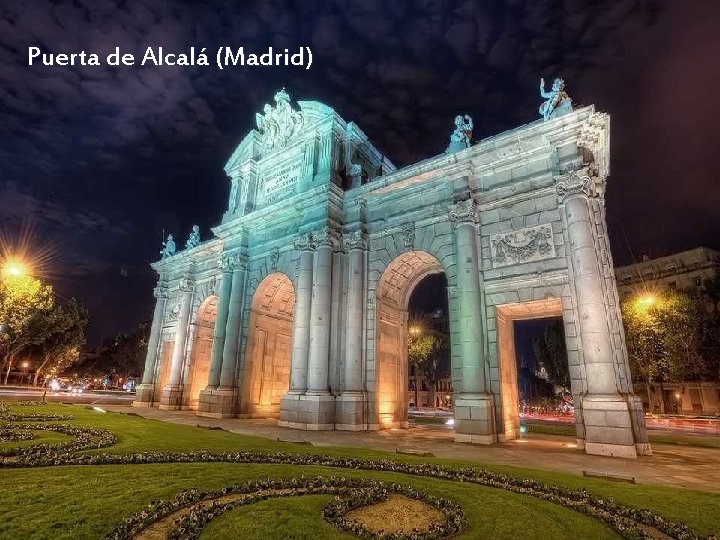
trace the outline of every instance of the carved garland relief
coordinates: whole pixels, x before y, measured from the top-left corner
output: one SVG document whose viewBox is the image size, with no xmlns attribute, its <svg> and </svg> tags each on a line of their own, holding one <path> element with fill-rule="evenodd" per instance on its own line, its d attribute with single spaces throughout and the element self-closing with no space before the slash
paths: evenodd
<svg viewBox="0 0 720 540">
<path fill-rule="evenodd" d="M 494 268 L 548 259 L 555 257 L 552 229 L 550 224 L 543 224 L 506 233 L 497 234 L 490 237 L 492 263 Z"/>
</svg>

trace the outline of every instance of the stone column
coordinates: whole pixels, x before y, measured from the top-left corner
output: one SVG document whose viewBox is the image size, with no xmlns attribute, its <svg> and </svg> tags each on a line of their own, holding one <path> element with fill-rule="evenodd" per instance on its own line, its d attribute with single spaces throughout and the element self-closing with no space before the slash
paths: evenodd
<svg viewBox="0 0 720 540">
<path fill-rule="evenodd" d="M 181 296 L 181 304 L 177 323 L 173 353 L 171 360 L 171 369 L 169 381 L 167 385 L 163 387 L 159 408 L 168 410 L 179 409 L 181 406 L 181 401 L 183 388 L 181 382 L 182 368 L 185 357 L 187 334 L 192 304 L 192 299 L 194 287 L 194 283 L 188 279 L 183 279 L 180 286 Z"/>
<path fill-rule="evenodd" d="M 365 318 L 364 301 L 365 272 L 367 241 L 366 235 L 362 231 L 358 230 L 344 236 L 344 246 L 348 253 L 348 275 L 345 366 L 345 384 L 343 392 L 338 398 L 336 408 L 336 429 L 357 431 L 367 429 L 365 414 L 365 405 L 366 395 L 363 389 L 363 331 Z"/>
<path fill-rule="evenodd" d="M 313 276 L 313 252 L 315 245 L 311 234 L 304 234 L 295 241 L 295 249 L 300 251 L 300 255 L 295 294 L 295 301 L 293 321 L 293 331 L 290 386 L 288 393 L 281 400 L 279 425 L 286 427 L 299 427 L 300 396 L 307 391 L 307 371 L 310 342 L 310 324 Z"/>
<path fill-rule="evenodd" d="M 218 411 L 216 395 L 215 391 L 220 383 L 223 350 L 224 348 L 232 284 L 232 274 L 236 256 L 226 256 L 221 259 L 222 276 L 219 294 L 218 307 L 214 331 L 211 354 L 210 367 L 207 387 L 200 392 L 198 410 L 198 416 L 215 416 Z"/>
<path fill-rule="evenodd" d="M 450 221 L 456 224 L 457 294 L 459 329 L 458 335 L 462 361 L 462 382 L 460 392 L 456 392 L 454 409 L 455 413 L 455 441 L 488 444 L 495 441 L 492 395 L 488 394 L 485 376 L 485 337 L 483 331 L 479 273 L 480 265 L 477 257 L 476 240 L 477 236 L 478 210 L 474 201 L 470 199 L 458 203 L 450 212 Z"/>
<path fill-rule="evenodd" d="M 614 352 L 610 332 L 608 307 L 604 299 L 601 266 L 596 249 L 594 226 L 590 209 L 590 200 L 597 196 L 596 179 L 587 168 L 556 178 L 556 186 L 565 224 L 568 243 L 567 259 L 574 285 L 577 302 L 577 313 L 585 372 L 586 393 L 582 397 L 582 409 L 586 435 L 585 448 L 587 453 L 611 456 L 635 458 L 637 454 L 632 430 L 628 400 L 619 393 L 616 380 Z"/>
<path fill-rule="evenodd" d="M 307 392 L 302 398 L 300 421 L 308 429 L 334 429 L 334 418 L 335 398 L 329 391 L 328 379 L 329 369 L 330 335 L 333 249 L 337 244 L 336 234 L 327 226 L 312 234 L 317 246 L 313 261 L 312 301 L 310 308 L 310 344 L 307 373 Z"/>
<path fill-rule="evenodd" d="M 223 356 L 219 390 L 236 392 L 236 373 L 239 343 L 243 317 L 243 302 L 245 290 L 246 272 L 246 261 L 236 256 L 232 263 L 233 267 L 228 317 L 226 328 L 226 336 L 223 351 Z"/>
<path fill-rule="evenodd" d="M 142 382 L 136 389 L 136 399 L 132 405 L 136 407 L 146 407 L 151 406 L 154 396 L 153 397 L 155 382 L 155 370 L 157 363 L 163 318 L 168 295 L 166 285 L 159 281 L 153 293 L 156 299 L 156 303 L 148 343 Z"/>
</svg>

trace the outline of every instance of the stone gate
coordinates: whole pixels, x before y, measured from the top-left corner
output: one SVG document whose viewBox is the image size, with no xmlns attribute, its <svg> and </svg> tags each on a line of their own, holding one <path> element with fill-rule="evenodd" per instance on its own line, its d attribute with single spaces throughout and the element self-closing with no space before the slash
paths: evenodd
<svg viewBox="0 0 720 540">
<path fill-rule="evenodd" d="M 225 166 L 231 184 L 228 208 L 211 239 L 161 259 L 152 265 L 159 275 L 145 370 L 135 405 L 196 409 L 199 415 L 215 417 L 278 417 L 281 425 L 302 429 L 370 430 L 407 426 L 407 304 L 414 287 L 428 274 L 445 273 L 448 287 L 456 441 L 479 443 L 502 442 L 519 436 L 517 377 L 513 337 L 513 320 L 562 315 L 575 405 L 578 443 L 587 453 L 628 457 L 649 453 L 641 400 L 633 394 L 605 219 L 604 194 L 609 171 L 609 116 L 588 106 L 490 137 L 455 153 L 443 154 L 397 170 L 354 123 L 344 121 L 332 108 L 314 101 L 299 101 L 297 111 L 283 89 L 257 118 L 258 127 L 243 139 Z"/>
</svg>

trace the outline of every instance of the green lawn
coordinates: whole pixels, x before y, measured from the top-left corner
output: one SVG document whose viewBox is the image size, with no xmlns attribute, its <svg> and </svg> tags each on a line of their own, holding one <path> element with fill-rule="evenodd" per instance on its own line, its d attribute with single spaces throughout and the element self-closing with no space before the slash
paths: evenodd
<svg viewBox="0 0 720 540">
<path fill-rule="evenodd" d="M 473 484 L 400 474 L 314 466 L 215 463 L 78 466 L 63 466 L 28 469 L 0 469 L 0 538 L 100 538 L 126 517 L 156 498 L 170 499 L 181 490 L 193 488 L 211 489 L 251 480 L 321 475 L 372 478 L 412 485 L 432 495 L 450 498 L 460 503 L 469 521 L 468 529 L 458 538 L 618 538 L 617 534 L 599 521 L 559 505 L 504 490 Z M 66 423 L 107 429 L 119 436 L 117 444 L 100 452 L 126 453 L 144 451 L 236 450 L 285 451 L 413 462 L 433 462 L 451 466 L 462 464 L 454 461 L 392 455 L 368 450 L 313 447 L 143 419 L 135 416 L 98 412 L 75 406 L 49 405 L 36 410 L 48 413 L 73 414 L 76 418 Z M 702 534 L 720 533 L 720 495 L 654 486 L 626 484 L 559 473 L 499 466 L 487 466 L 491 470 L 571 488 L 584 488 L 594 494 L 630 506 L 652 510 L 671 520 L 684 522 Z M 330 496 L 309 495 L 300 497 L 276 499 L 234 509 L 213 521 L 203 532 L 203 538 L 345 538 L 321 518 L 320 511 Z M 34 407 L 15 408 L 15 412 L 32 412 Z"/>
</svg>

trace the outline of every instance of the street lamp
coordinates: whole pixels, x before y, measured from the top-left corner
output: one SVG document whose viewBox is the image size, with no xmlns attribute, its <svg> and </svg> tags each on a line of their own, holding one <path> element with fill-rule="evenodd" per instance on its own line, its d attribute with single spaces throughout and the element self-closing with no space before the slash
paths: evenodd
<svg viewBox="0 0 720 540">
<path fill-rule="evenodd" d="M 638 306 L 648 308 L 653 305 L 654 305 L 658 298 L 652 293 L 647 294 L 642 296 L 637 299 Z"/>
<path fill-rule="evenodd" d="M 3 266 L 3 275 L 7 278 L 20 278 L 25 276 L 29 274 L 27 265 L 19 259 L 8 259 Z"/>
</svg>

